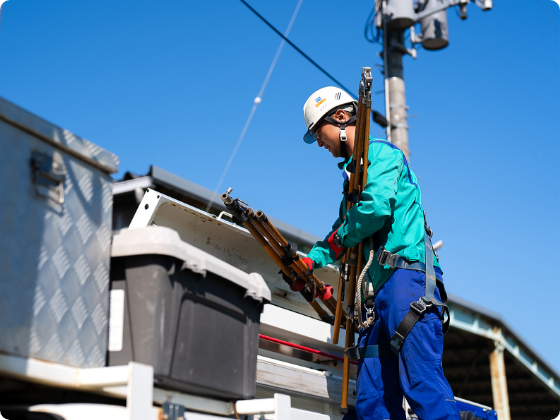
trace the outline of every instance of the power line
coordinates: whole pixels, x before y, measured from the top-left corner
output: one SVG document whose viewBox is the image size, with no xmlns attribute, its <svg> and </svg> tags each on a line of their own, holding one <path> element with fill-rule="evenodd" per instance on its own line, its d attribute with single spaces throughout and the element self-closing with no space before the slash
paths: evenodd
<svg viewBox="0 0 560 420">
<path fill-rule="evenodd" d="M 247 7 L 258 17 L 291 46 L 312 64 L 329 78 L 335 83 L 346 91 L 355 99 L 357 98 L 352 92 L 317 63 L 306 54 L 285 36 L 245 1 L 243 0 L 239 0 Z"/>
<path fill-rule="evenodd" d="M 284 35 L 279 31 L 269 22 L 246 2 L 245 0 L 240 0 L 243 4 L 247 6 L 250 10 L 273 30 L 298 52 L 312 64 L 329 78 L 336 84 L 345 90 L 352 97 L 357 100 L 358 99 L 352 92 L 312 59 L 294 44 Z M 373 121 L 385 129 L 389 125 L 386 119 L 383 115 L 376 111 L 372 110 L 372 117 Z"/>
<path fill-rule="evenodd" d="M 560 33 L 560 30 L 556 23 L 552 17 L 544 6 L 541 2 L 540 0 L 536 0 L 551 22 L 555 27 L 556 31 Z"/>
<path fill-rule="evenodd" d="M 258 94 L 254 101 L 254 104 L 238 140 L 223 171 L 216 187 L 207 205 L 206 212 L 209 211 L 215 199 L 217 194 L 238 150 L 247 131 L 258 106 L 261 102 L 265 89 L 269 81 L 286 41 L 284 37 L 279 46 Z M 300 8 L 303 0 L 299 0 L 293 13 L 292 17 L 284 34 L 287 36 L 291 30 Z"/>
</svg>

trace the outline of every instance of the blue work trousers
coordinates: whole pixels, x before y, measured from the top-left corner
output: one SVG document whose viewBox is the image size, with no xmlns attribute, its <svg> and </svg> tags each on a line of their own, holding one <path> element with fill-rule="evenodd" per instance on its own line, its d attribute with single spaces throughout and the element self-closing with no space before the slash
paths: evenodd
<svg viewBox="0 0 560 420">
<path fill-rule="evenodd" d="M 356 414 L 360 420 L 405 420 L 405 413 L 402 407 L 403 394 L 416 415 L 422 420 L 450 419 L 460 420 L 453 393 L 443 373 L 442 364 L 443 339 L 441 318 L 441 310 L 433 306 L 424 313 L 408 335 L 399 354 L 360 360 L 358 368 Z M 410 309 L 410 303 L 425 295 L 425 274 L 421 272 L 401 269 L 397 270 L 375 295 L 375 325 L 360 333 L 359 346 L 363 346 L 388 343 L 399 324 Z M 440 301 L 440 291 L 436 288 L 434 297 Z M 437 276 L 441 279 L 441 271 L 436 267 Z"/>
</svg>

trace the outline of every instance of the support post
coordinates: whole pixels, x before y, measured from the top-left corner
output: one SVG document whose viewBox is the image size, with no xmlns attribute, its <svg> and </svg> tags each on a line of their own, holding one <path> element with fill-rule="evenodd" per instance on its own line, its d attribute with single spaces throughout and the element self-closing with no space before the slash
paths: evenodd
<svg viewBox="0 0 560 420">
<path fill-rule="evenodd" d="M 408 160 L 410 155 L 408 143 L 407 109 L 405 95 L 405 86 L 403 74 L 403 67 L 402 58 L 404 53 L 404 30 L 387 29 L 383 32 L 384 42 L 384 56 L 385 60 L 384 69 L 385 73 L 386 105 L 387 118 L 390 125 L 388 128 L 388 140 L 390 141 L 402 151 Z"/>
<path fill-rule="evenodd" d="M 153 379 L 154 381 L 153 367 L 133 362 L 129 362 L 128 366 L 129 370 L 129 374 L 127 392 L 127 420 L 150 420 L 155 418 L 153 406 Z"/>
<path fill-rule="evenodd" d="M 504 357 L 504 346 L 502 342 L 497 339 L 494 343 L 495 348 L 489 355 L 490 368 L 493 399 L 493 404 L 498 416 L 498 420 L 510 420 L 509 397 L 508 398 L 507 381 Z"/>
</svg>

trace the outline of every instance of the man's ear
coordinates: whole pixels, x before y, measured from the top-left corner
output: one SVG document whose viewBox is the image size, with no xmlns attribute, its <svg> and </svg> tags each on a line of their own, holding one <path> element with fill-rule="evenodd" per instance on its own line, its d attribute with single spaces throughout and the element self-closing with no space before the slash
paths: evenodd
<svg viewBox="0 0 560 420">
<path fill-rule="evenodd" d="M 335 119 L 338 121 L 346 121 L 348 118 L 344 110 L 340 109 L 338 110 L 337 110 L 334 116 L 334 120 Z"/>
</svg>

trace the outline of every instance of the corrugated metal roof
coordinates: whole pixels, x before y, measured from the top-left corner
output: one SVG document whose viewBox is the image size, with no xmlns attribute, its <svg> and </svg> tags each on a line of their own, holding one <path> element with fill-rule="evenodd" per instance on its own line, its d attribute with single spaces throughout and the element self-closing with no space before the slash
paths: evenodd
<svg viewBox="0 0 560 420">
<path fill-rule="evenodd" d="M 156 166 L 152 166 L 148 175 L 135 178 L 123 181 L 117 181 L 113 187 L 114 194 L 119 194 L 134 190 L 137 188 L 146 188 L 151 187 L 155 188 L 159 185 L 169 188 L 203 203 L 207 203 L 212 198 L 213 192 L 210 190 L 172 173 Z M 275 226 L 282 234 L 299 243 L 309 246 L 313 246 L 317 241 L 323 239 L 275 218 L 267 215 Z M 216 197 L 212 207 L 226 212 L 226 208 L 219 197 Z"/>
</svg>

